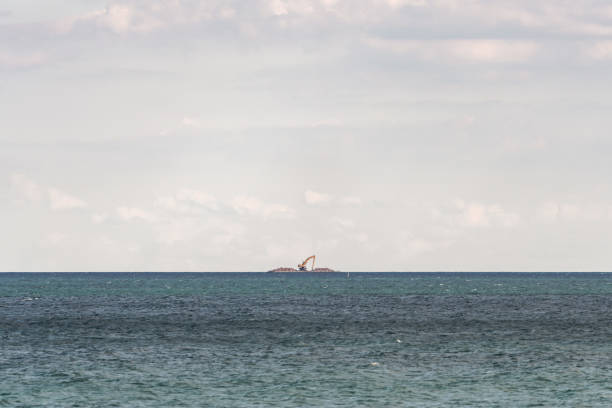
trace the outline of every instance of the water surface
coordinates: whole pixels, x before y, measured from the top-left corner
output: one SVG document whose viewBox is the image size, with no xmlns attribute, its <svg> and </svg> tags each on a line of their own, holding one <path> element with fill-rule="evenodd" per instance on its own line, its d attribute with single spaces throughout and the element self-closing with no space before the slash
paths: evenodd
<svg viewBox="0 0 612 408">
<path fill-rule="evenodd" d="M 111 406 L 148 407 L 191 406 L 231 407 L 482 406 L 612 407 L 612 274 L 411 273 L 391 274 L 337 274 L 229 274 L 85 273 L 81 274 L 0 274 L 0 407 L 72 407 Z"/>
</svg>

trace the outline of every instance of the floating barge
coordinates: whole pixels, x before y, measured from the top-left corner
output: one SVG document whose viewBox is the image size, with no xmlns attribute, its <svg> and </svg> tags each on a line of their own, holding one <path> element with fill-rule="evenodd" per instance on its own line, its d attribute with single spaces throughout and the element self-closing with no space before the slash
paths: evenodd
<svg viewBox="0 0 612 408">
<path fill-rule="evenodd" d="M 271 270 L 267 271 L 271 273 L 278 272 L 339 272 L 339 271 L 328 268 L 314 268 L 310 270 L 305 270 L 305 271 L 294 268 L 286 267 L 281 267 Z"/>
<path fill-rule="evenodd" d="M 333 272 L 339 272 L 329 268 L 314 268 L 315 258 L 315 254 L 305 259 L 302 263 L 297 265 L 297 269 L 289 267 L 281 267 L 268 271 L 272 273 L 301 272 L 328 272 L 326 273 Z M 311 267 L 310 271 L 307 269 L 307 265 L 310 260 L 312 260 Z"/>
</svg>

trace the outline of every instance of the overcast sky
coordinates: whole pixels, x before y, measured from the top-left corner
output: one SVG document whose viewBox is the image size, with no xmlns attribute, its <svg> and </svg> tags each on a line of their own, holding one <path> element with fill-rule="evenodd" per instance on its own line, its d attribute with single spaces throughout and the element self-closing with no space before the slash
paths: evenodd
<svg viewBox="0 0 612 408">
<path fill-rule="evenodd" d="M 0 11 L 0 271 L 261 271 L 280 266 L 293 266 L 314 252 L 318 266 L 354 271 L 573 271 L 612 270 L 612 5 L 609 1 L 511 0 L 226 0 L 195 1 L 1 0 Z"/>
</svg>

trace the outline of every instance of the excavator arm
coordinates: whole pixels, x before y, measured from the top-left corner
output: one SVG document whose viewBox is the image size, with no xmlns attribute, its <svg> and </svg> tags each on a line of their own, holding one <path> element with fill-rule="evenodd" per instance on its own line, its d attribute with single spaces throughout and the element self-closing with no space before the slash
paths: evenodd
<svg viewBox="0 0 612 408">
<path fill-rule="evenodd" d="M 315 269 L 314 268 L 315 260 L 315 255 L 312 255 L 304 260 L 301 264 L 298 265 L 298 269 L 301 271 L 306 271 L 306 266 L 308 262 L 308 261 L 312 259 L 312 263 L 311 270 Z"/>
</svg>

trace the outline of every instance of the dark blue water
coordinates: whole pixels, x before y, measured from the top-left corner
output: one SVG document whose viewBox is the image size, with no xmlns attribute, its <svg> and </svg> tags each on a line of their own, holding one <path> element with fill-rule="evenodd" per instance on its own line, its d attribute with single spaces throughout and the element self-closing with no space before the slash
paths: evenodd
<svg viewBox="0 0 612 408">
<path fill-rule="evenodd" d="M 119 274 L 0 274 L 0 406 L 13 407 L 201 407 L 347 407 L 366 406 L 413 407 L 434 406 L 517 407 L 612 407 L 612 274 L 511 274 L 507 273 L 389 274 L 312 274 Z"/>
</svg>

